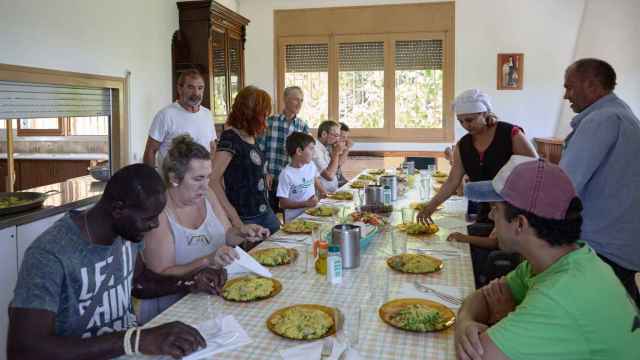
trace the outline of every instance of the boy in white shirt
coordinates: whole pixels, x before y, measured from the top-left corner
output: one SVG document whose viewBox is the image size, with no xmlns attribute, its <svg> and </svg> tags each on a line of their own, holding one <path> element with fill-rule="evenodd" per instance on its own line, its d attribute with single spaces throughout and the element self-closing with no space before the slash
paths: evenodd
<svg viewBox="0 0 640 360">
<path fill-rule="evenodd" d="M 290 163 L 283 169 L 279 176 L 277 191 L 277 196 L 279 199 L 279 206 L 284 210 L 285 222 L 289 222 L 304 212 L 305 208 L 315 207 L 318 203 L 317 190 L 319 195 L 323 198 L 326 193 L 319 181 L 316 166 L 311 162 L 314 151 L 315 141 L 312 136 L 301 132 L 294 132 L 286 138 L 286 150 L 291 159 Z"/>
</svg>

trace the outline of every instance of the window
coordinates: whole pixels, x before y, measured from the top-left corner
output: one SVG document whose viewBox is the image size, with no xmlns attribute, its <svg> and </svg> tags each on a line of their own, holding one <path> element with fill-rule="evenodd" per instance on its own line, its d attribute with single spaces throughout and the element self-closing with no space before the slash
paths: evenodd
<svg viewBox="0 0 640 360">
<path fill-rule="evenodd" d="M 299 86 L 303 91 L 304 95 L 304 99 L 300 113 L 304 114 L 304 118 L 312 128 L 317 128 L 320 123 L 328 119 L 328 66 L 329 56 L 328 51 L 329 47 L 327 42 L 323 43 L 293 44 L 288 44 L 284 46 L 284 87 L 293 86 Z"/>
<path fill-rule="evenodd" d="M 17 131 L 17 136 L 61 136 L 84 135 L 108 135 L 109 125 L 109 116 L 87 116 L 85 117 L 69 117 L 47 118 L 25 119 L 19 119 Z"/>
<path fill-rule="evenodd" d="M 449 3 L 434 3 L 294 10 L 277 10 L 275 31 L 278 42 L 277 60 L 278 65 L 277 96 L 281 95 L 286 86 L 297 85 L 303 89 L 305 101 L 299 115 L 315 129 L 322 120 L 328 119 L 344 122 L 350 126 L 353 136 L 366 139 L 396 141 L 453 141 L 454 122 L 448 105 L 453 99 L 454 6 Z"/>
</svg>

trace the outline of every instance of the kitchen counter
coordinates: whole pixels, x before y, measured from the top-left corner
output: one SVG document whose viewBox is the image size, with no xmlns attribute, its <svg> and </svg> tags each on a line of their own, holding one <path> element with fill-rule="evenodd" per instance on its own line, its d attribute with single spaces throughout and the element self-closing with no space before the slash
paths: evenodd
<svg viewBox="0 0 640 360">
<path fill-rule="evenodd" d="M 97 181 L 90 176 L 82 176 L 59 183 L 29 189 L 24 191 L 43 192 L 54 190 L 60 192 L 51 195 L 46 199 L 41 208 L 20 213 L 6 215 L 0 217 L 0 230 L 10 226 L 16 226 L 32 222 L 77 208 L 85 206 L 96 202 L 103 192 L 106 182 L 101 182 Z"/>
<path fill-rule="evenodd" d="M 23 159 L 36 160 L 108 160 L 110 155 L 103 153 L 14 153 L 14 159 L 17 160 Z M 0 159 L 7 159 L 7 153 L 0 153 Z"/>
</svg>

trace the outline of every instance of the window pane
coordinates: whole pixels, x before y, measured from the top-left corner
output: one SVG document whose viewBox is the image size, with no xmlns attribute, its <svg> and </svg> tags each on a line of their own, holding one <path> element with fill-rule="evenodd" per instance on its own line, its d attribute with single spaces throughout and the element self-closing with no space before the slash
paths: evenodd
<svg viewBox="0 0 640 360">
<path fill-rule="evenodd" d="M 225 48 L 224 43 L 225 39 L 224 34 L 214 30 L 212 32 L 213 46 L 212 53 L 214 66 L 213 73 L 213 82 L 212 86 L 213 90 L 213 99 L 211 99 L 211 109 L 214 114 L 214 123 L 225 123 L 227 116 L 227 105 L 228 101 L 227 96 L 227 88 L 225 70 Z"/>
<path fill-rule="evenodd" d="M 109 116 L 95 116 L 93 117 L 71 117 L 69 120 L 69 135 L 108 135 Z"/>
<path fill-rule="evenodd" d="M 241 46 L 241 42 L 239 39 L 229 38 L 229 52 L 230 74 L 230 81 L 231 99 L 230 103 L 233 104 L 236 96 L 240 89 L 240 69 L 241 65 L 240 58 Z"/>
<path fill-rule="evenodd" d="M 304 96 L 304 101 L 300 113 L 300 117 L 307 121 L 308 125 L 313 128 L 317 128 L 320 123 L 328 119 L 328 44 L 292 44 L 285 47 L 285 87 L 292 86 L 298 86 L 303 90 Z"/>
<path fill-rule="evenodd" d="M 395 62 L 396 66 L 395 77 L 395 128 L 443 128 L 443 81 L 442 60 L 443 56 L 441 40 L 411 40 L 409 41 L 396 41 L 395 50 Z"/>
<path fill-rule="evenodd" d="M 38 118 L 36 119 L 20 119 L 20 128 L 23 129 L 59 129 L 59 123 L 58 118 Z"/>
<path fill-rule="evenodd" d="M 339 43 L 339 120 L 354 128 L 383 128 L 384 124 L 384 42 L 360 42 L 358 43 Z"/>
</svg>

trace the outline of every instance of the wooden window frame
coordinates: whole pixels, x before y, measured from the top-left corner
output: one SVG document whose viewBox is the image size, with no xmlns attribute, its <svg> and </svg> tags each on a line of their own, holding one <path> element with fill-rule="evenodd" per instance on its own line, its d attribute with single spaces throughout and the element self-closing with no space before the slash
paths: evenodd
<svg viewBox="0 0 640 360">
<path fill-rule="evenodd" d="M 116 77 L 38 68 L 4 64 L 0 64 L 0 80 L 48 84 L 106 88 L 112 90 L 112 105 L 110 130 L 110 154 L 112 171 L 115 171 L 128 164 L 129 144 L 127 101 L 128 77 Z"/>
<path fill-rule="evenodd" d="M 58 117 L 58 127 L 54 129 L 22 129 L 19 121 L 23 119 L 18 119 L 17 124 L 17 136 L 67 136 L 67 122 L 69 120 L 63 117 Z"/>
<path fill-rule="evenodd" d="M 421 4 L 378 5 L 306 9 L 275 10 L 274 43 L 274 51 L 276 78 L 276 88 L 275 95 L 278 112 L 283 110 L 282 94 L 284 89 L 286 46 L 292 44 L 329 44 L 328 91 L 328 118 L 334 120 L 339 120 L 338 44 L 342 42 L 385 41 L 384 114 L 384 127 L 380 129 L 351 128 L 351 135 L 360 141 L 371 142 L 450 142 L 454 140 L 455 121 L 450 106 L 454 98 L 455 56 L 455 7 L 453 3 L 427 3 Z M 443 79 L 442 128 L 435 129 L 413 128 L 395 128 L 395 42 L 399 40 L 435 40 L 442 40 L 443 52 Z M 312 129 L 314 135 L 317 129 Z"/>
</svg>

